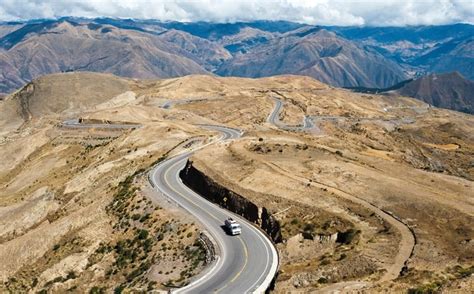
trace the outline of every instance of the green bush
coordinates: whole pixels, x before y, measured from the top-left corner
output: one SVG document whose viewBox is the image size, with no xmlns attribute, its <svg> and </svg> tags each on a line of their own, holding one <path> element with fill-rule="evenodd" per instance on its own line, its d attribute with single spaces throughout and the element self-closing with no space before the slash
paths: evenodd
<svg viewBox="0 0 474 294">
<path fill-rule="evenodd" d="M 143 229 L 141 229 L 138 233 L 138 239 L 143 240 L 147 238 L 149 234 L 149 232 L 147 230 Z"/>
<path fill-rule="evenodd" d="M 458 265 L 454 267 L 456 277 L 459 278 L 466 278 L 470 276 L 474 273 L 474 266 L 469 267 L 465 268 L 462 267 Z"/>
<path fill-rule="evenodd" d="M 320 277 L 318 280 L 318 283 L 323 284 L 328 283 L 328 279 L 324 277 Z"/>
<path fill-rule="evenodd" d="M 117 286 L 114 290 L 114 294 L 121 294 L 123 291 L 125 287 L 122 285 Z"/>
<path fill-rule="evenodd" d="M 151 251 L 153 244 L 153 240 L 149 238 L 147 238 L 143 243 L 144 251 L 147 252 Z"/>
<path fill-rule="evenodd" d="M 105 292 L 105 288 L 101 287 L 95 286 L 90 289 L 89 294 L 104 294 Z"/>
<path fill-rule="evenodd" d="M 148 214 L 143 215 L 140 219 L 139 221 L 143 223 L 145 221 L 150 218 L 150 213 L 146 213 Z"/>
</svg>

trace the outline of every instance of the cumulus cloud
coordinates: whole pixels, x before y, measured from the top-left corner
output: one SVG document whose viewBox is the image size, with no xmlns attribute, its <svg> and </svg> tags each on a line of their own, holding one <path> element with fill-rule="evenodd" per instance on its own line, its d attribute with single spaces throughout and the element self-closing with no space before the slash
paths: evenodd
<svg viewBox="0 0 474 294">
<path fill-rule="evenodd" d="M 202 21 L 225 22 L 260 20 L 285 20 L 312 24 L 327 25 L 370 25 L 374 26 L 431 25 L 462 22 L 469 23 L 474 23 L 474 0 L 466 0 L 339 0 L 168 0 L 162 1 L 144 0 L 0 0 L 0 20 L 12 20 L 42 18 L 54 18 L 64 16 L 97 17 L 108 17 L 189 21 Z"/>
</svg>

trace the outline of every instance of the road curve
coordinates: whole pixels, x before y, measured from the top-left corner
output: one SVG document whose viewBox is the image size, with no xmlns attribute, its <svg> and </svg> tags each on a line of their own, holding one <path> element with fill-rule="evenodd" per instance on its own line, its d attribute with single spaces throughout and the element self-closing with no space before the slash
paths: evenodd
<svg viewBox="0 0 474 294">
<path fill-rule="evenodd" d="M 380 279 L 382 282 L 397 279 L 413 253 L 416 240 L 414 233 L 404 221 L 398 217 L 380 208 L 359 196 L 353 195 L 331 185 L 313 180 L 309 185 L 324 189 L 352 202 L 360 205 L 371 211 L 400 232 L 401 236 L 398 251 L 393 263 L 385 266 L 386 271 Z M 275 126 L 281 129 L 288 130 L 299 130 L 315 126 L 307 123 L 314 122 L 310 119 L 307 122 L 308 116 L 305 115 L 303 127 L 288 127 L 283 125 L 279 120 L 278 116 L 283 106 L 283 102 L 275 97 L 275 105 L 267 120 Z M 308 179 L 296 175 L 289 171 L 284 170 L 268 162 L 268 166 L 274 170 L 288 177 L 306 184 L 308 184 Z M 325 116 L 324 119 L 338 119 L 338 117 Z M 338 286 L 334 284 L 334 287 L 345 286 L 350 285 L 346 283 L 342 283 Z"/>
<path fill-rule="evenodd" d="M 310 116 L 304 116 L 303 121 L 301 125 L 292 126 L 286 125 L 279 120 L 279 115 L 283 106 L 284 102 L 274 96 L 273 99 L 275 101 L 275 105 L 272 111 L 266 120 L 270 123 L 281 129 L 289 131 L 308 131 L 312 130 L 316 133 L 320 133 L 322 131 L 315 124 Z"/>
<path fill-rule="evenodd" d="M 191 151 L 171 158 L 157 165 L 150 173 L 150 179 L 157 190 L 176 202 L 199 220 L 206 228 L 219 246 L 220 255 L 217 260 L 199 277 L 183 288 L 175 290 L 173 293 L 262 293 L 267 289 L 276 273 L 278 264 L 278 256 L 275 248 L 270 240 L 255 226 L 239 216 L 233 214 L 208 201 L 184 185 L 179 177 L 179 172 L 184 168 L 189 156 L 195 151 Z M 230 215 L 242 225 L 242 234 L 238 236 L 230 236 L 225 233 L 221 226 Z M 219 131 L 223 134 L 220 140 L 234 139 L 240 137 L 240 132 L 234 129 L 216 126 L 202 126 Z"/>
</svg>

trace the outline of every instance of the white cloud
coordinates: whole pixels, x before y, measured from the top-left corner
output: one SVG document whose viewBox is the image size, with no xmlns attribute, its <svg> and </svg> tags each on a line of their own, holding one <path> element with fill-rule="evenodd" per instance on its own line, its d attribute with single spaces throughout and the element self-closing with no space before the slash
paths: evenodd
<svg viewBox="0 0 474 294">
<path fill-rule="evenodd" d="M 441 24 L 461 22 L 474 23 L 474 0 L 353 0 L 349 1 L 337 0 L 202 0 L 167 0 L 163 1 L 141 0 L 0 0 L 0 20 L 10 20 L 40 18 L 50 18 L 66 16 L 135 18 L 186 21 L 205 21 L 226 22 L 260 20 L 285 20 L 324 25 L 400 25 Z"/>
</svg>

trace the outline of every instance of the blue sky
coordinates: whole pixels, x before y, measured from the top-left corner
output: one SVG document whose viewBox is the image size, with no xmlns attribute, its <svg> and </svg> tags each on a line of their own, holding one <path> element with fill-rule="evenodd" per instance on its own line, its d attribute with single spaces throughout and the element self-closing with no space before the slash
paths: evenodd
<svg viewBox="0 0 474 294">
<path fill-rule="evenodd" d="M 314 0 L 198 0 L 191 1 L 175 0 L 157 1 L 145 0 L 0 0 L 0 20 L 11 20 L 41 18 L 54 18 L 64 16 L 135 18 L 185 21 L 203 21 L 226 22 L 260 20 L 284 20 L 323 25 L 366 25 L 377 26 L 436 25 L 462 22 L 474 24 L 474 0 L 374 0 L 370 1 Z"/>
</svg>

